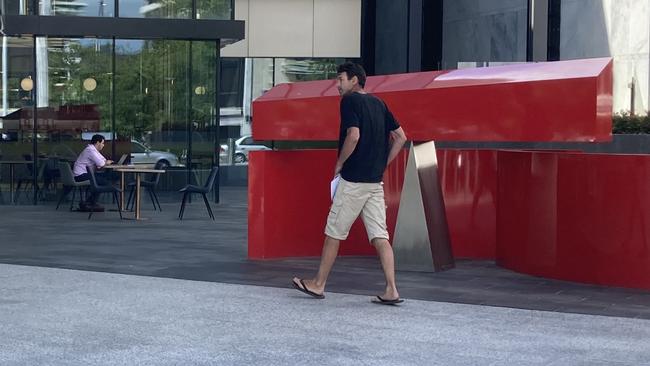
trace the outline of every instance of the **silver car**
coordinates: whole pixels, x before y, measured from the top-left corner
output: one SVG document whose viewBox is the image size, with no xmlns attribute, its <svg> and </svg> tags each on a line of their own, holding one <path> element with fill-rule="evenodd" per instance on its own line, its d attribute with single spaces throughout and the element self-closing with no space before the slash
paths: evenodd
<svg viewBox="0 0 650 366">
<path fill-rule="evenodd" d="M 235 141 L 235 150 L 234 159 L 235 163 L 243 163 L 248 161 L 248 156 L 250 151 L 267 150 L 271 150 L 270 148 L 264 145 L 259 144 L 255 141 L 253 139 L 251 135 L 244 135 Z"/>
<path fill-rule="evenodd" d="M 169 152 L 152 150 L 147 147 L 143 144 L 135 140 L 131 140 L 131 163 L 135 165 L 140 164 L 149 164 L 153 165 L 160 162 L 163 169 L 173 166 L 182 166 L 179 161 L 178 157 L 172 153 Z"/>
</svg>

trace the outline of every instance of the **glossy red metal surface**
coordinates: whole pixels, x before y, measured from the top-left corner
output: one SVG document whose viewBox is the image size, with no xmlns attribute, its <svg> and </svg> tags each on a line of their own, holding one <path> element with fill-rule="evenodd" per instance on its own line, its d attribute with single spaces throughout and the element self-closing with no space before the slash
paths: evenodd
<svg viewBox="0 0 650 366">
<path fill-rule="evenodd" d="M 336 156 L 335 150 L 305 150 L 301 151 L 263 151 L 250 153 L 249 172 L 249 257 L 255 259 L 320 255 L 324 236 L 324 227 L 330 203 L 329 194 L 329 183 Z M 496 196 L 496 152 L 487 150 L 439 150 L 438 155 L 443 193 L 445 201 L 453 252 L 456 257 L 463 257 L 489 259 L 494 258 L 496 237 L 495 224 L 496 210 L 494 200 Z M 407 153 L 402 153 L 388 168 L 384 178 L 389 234 L 393 237 L 406 163 Z M 341 246 L 341 255 L 367 255 L 376 253 L 369 244 L 362 224 L 359 219 L 355 224 L 348 239 Z"/>
<path fill-rule="evenodd" d="M 497 154 L 495 150 L 453 150 L 438 150 L 438 158 L 440 177 L 454 257 L 459 258 L 488 259 L 494 259 L 496 250 L 496 208 L 497 186 Z"/>
<path fill-rule="evenodd" d="M 250 153 L 249 172 L 249 258 L 269 258 L 305 256 L 320 256 L 324 237 L 324 228 L 330 205 L 329 186 L 336 158 L 336 150 L 304 150 L 300 151 L 256 151 Z M 385 176 L 384 183 L 389 234 L 393 236 L 402 182 L 396 172 L 405 170 L 406 156 L 402 155 L 391 165 Z M 368 255 L 376 253 L 369 243 L 362 222 L 358 219 L 353 226 L 347 240 L 343 242 L 340 248 L 340 255 Z"/>
<path fill-rule="evenodd" d="M 650 289 L 650 192 L 650 156 L 528 152 L 498 152 L 497 264 L 521 272 L 545 277 L 604 285 Z"/>
<path fill-rule="evenodd" d="M 650 289 L 650 173 L 650 156 L 590 154 L 559 152 L 469 150 L 438 150 L 438 160 L 454 257 L 496 259 L 498 265 L 520 272 L 550 278 L 604 285 Z M 328 185 L 336 154 L 334 150 L 310 150 L 306 151 L 267 151 L 251 153 L 249 169 L 249 257 L 254 259 L 321 255 L 323 229 L 329 206 Z M 393 236 L 406 157 L 404 153 L 388 170 L 385 176 L 389 232 Z M 357 221 L 349 238 L 341 247 L 341 255 L 374 255 L 374 250 L 368 245 L 363 226 Z"/>
<path fill-rule="evenodd" d="M 594 59 L 513 65 L 485 68 L 368 77 L 366 90 L 379 96 L 387 103 L 405 130 L 409 138 L 415 141 L 605 141 L 611 140 L 612 78 L 611 58 Z M 254 117 L 253 134 L 256 140 L 338 140 L 339 116 L 339 97 L 333 80 L 278 85 L 253 102 Z"/>
</svg>

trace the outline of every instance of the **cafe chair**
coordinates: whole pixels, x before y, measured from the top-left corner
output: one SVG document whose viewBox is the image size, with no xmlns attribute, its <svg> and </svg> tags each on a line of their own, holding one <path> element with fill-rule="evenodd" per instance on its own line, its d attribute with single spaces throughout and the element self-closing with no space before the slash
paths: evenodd
<svg viewBox="0 0 650 366">
<path fill-rule="evenodd" d="M 44 160 L 45 166 L 43 174 L 43 182 L 44 184 L 43 189 L 47 191 L 56 191 L 57 183 L 61 178 L 59 166 L 60 158 L 52 156 Z"/>
<path fill-rule="evenodd" d="M 98 185 L 95 171 L 91 166 L 87 167 L 87 171 L 90 177 L 90 191 L 98 194 L 107 193 L 112 193 L 114 201 L 117 203 L 120 219 L 122 219 L 122 210 L 120 202 L 118 195 L 122 190 L 111 185 Z M 90 219 L 92 215 L 94 210 L 91 208 L 89 211 L 88 219 Z"/>
<path fill-rule="evenodd" d="M 140 181 L 140 186 L 146 188 L 151 200 L 155 210 L 157 209 L 162 213 L 162 209 L 156 191 L 157 186 L 160 180 L 161 173 L 154 173 L 149 175 L 148 179 Z M 131 182 L 127 185 L 130 189 L 129 196 L 127 202 L 127 209 L 133 210 L 134 199 L 135 182 Z M 153 169 L 160 170 L 167 166 L 166 162 L 162 161 L 158 161 L 155 165 Z"/>
<path fill-rule="evenodd" d="M 218 168 L 217 166 L 213 166 L 209 176 L 204 186 L 190 185 L 189 184 L 178 191 L 183 192 L 183 196 L 178 218 L 182 221 L 184 212 L 187 199 L 192 193 L 198 193 L 202 195 L 205 204 L 207 209 L 208 213 L 212 220 L 215 220 L 214 216 L 207 198 L 206 194 L 211 192 L 213 188 L 217 174 Z"/>
<path fill-rule="evenodd" d="M 76 192 L 79 192 L 80 202 L 83 201 L 82 188 L 86 188 L 90 186 L 90 182 L 89 180 L 78 182 L 74 180 L 72 169 L 69 164 L 70 163 L 59 161 L 58 165 L 60 174 L 61 181 L 63 185 L 63 190 L 57 204 L 56 211 L 65 198 L 69 195 L 70 191 L 72 191 L 72 197 L 70 205 L 70 211 L 72 211 L 74 205 L 75 197 Z"/>
<path fill-rule="evenodd" d="M 15 192 L 14 203 L 17 203 L 21 192 L 22 192 L 24 192 L 26 196 L 29 189 L 34 188 L 34 181 L 36 181 L 36 186 L 35 186 L 38 196 L 42 195 L 41 188 L 39 185 L 39 181 L 43 180 L 43 174 L 46 166 L 45 162 L 38 164 L 38 160 L 34 162 L 25 164 L 27 174 L 22 176 L 18 178 L 16 187 Z M 38 168 L 37 174 L 35 180 L 33 173 L 35 163 Z M 24 159 L 27 161 L 32 161 L 31 155 L 24 155 Z M 21 191 L 21 186 L 23 189 Z"/>
</svg>

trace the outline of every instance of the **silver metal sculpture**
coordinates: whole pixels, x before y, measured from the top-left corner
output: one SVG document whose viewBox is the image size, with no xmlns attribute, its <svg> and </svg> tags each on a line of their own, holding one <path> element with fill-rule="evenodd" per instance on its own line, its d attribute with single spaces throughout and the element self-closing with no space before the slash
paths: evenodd
<svg viewBox="0 0 650 366">
<path fill-rule="evenodd" d="M 416 145 L 412 145 L 410 149 L 400 202 L 393 246 L 397 270 L 405 270 L 431 272 L 446 270 L 454 267 L 454 259 L 452 253 L 444 202 L 438 172 L 438 166 L 435 145 L 433 141 Z"/>
</svg>

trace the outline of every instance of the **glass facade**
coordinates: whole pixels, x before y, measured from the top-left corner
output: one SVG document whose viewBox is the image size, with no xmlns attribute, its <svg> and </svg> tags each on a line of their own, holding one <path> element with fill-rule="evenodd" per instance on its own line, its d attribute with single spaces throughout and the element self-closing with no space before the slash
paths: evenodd
<svg viewBox="0 0 650 366">
<path fill-rule="evenodd" d="M 217 85 L 218 43 L 214 41 L 137 40 L 75 38 L 35 38 L 3 37 L 2 116 L 0 120 L 0 203 L 32 204 L 35 192 L 37 201 L 53 200 L 60 188 L 57 181 L 59 162 L 73 163 L 93 135 L 99 133 L 106 137 L 107 142 L 102 154 L 116 162 L 124 154 L 132 164 L 159 164 L 167 171 L 158 190 L 176 191 L 186 183 L 202 183 L 218 157 L 216 138 L 219 124 L 216 91 Z M 31 184 L 37 182 L 37 191 Z"/>
<path fill-rule="evenodd" d="M 90 39 L 50 38 L 37 37 L 36 42 L 36 69 L 37 137 L 37 152 L 43 157 L 56 157 L 73 161 L 84 146 L 84 140 L 90 132 L 111 131 L 112 111 L 111 99 L 112 85 L 112 70 L 110 61 L 113 49 L 112 40 Z"/>
<path fill-rule="evenodd" d="M 192 18 L 192 0 L 177 0 L 173 1 L 163 0 L 154 1 L 142 0 L 119 0 L 119 17 L 144 18 L 169 18 L 188 19 Z"/>
<path fill-rule="evenodd" d="M 38 172 L 38 167 L 33 167 L 33 150 L 36 139 L 33 116 L 34 106 L 34 95 L 36 86 L 36 80 L 34 76 L 34 38 L 2 37 L 3 42 L 1 66 L 2 74 L 1 90 L 2 94 L 2 112 L 3 117 L 0 121 L 0 189 L 2 193 L 0 197 L 0 204 L 6 204 L 20 198 L 16 196 L 16 188 L 21 188 L 28 184 L 33 178 L 34 171 Z M 25 197 L 29 200 L 29 194 Z"/>
<path fill-rule="evenodd" d="M 115 16 L 115 0 L 78 1 L 68 1 L 42 0 L 39 3 L 39 15 L 56 16 L 82 16 L 105 17 L 111 17 Z"/>
<path fill-rule="evenodd" d="M 233 4 L 234 0 L 196 0 L 197 7 L 196 18 L 199 19 L 234 19 L 234 8 Z"/>
<path fill-rule="evenodd" d="M 101 134 L 107 139 L 102 153 L 107 159 L 140 165 L 157 165 L 166 170 L 157 189 L 158 193 L 175 192 L 186 184 L 202 184 L 213 165 L 219 164 L 220 109 L 219 104 L 219 59 L 220 38 L 237 39 L 243 37 L 243 22 L 217 23 L 209 20 L 232 20 L 234 16 L 234 0 L 82 0 L 66 1 L 44 0 L 6 0 L 3 4 L 3 26 L 0 91 L 2 98 L 0 116 L 0 204 L 37 204 L 54 201 L 61 191 L 60 164 L 72 164 L 94 134 Z M 70 20 L 62 17 L 89 17 L 71 27 L 59 27 Z M 49 34 L 45 36 L 20 37 L 16 34 Z M 59 31 L 64 28 L 66 32 L 79 37 L 63 37 Z M 147 18 L 147 22 L 128 20 L 119 18 Z M 186 23 L 169 23 L 167 19 L 177 19 Z M 5 16 L 13 16 L 8 27 Z M 215 26 L 224 28 L 215 34 Z"/>
<path fill-rule="evenodd" d="M 40 0 L 38 4 L 38 11 L 34 11 L 32 0 L 6 0 L 6 14 L 13 15 L 20 15 L 37 14 L 47 16 L 72 16 L 105 17 L 154 18 L 194 19 L 220 19 L 224 20 L 233 19 L 234 11 L 233 0 L 110 0 L 78 0 L 70 1 Z M 193 14 L 193 7 L 197 8 Z"/>
<path fill-rule="evenodd" d="M 30 204 L 55 201 L 62 188 L 59 170 L 60 163 L 72 164 L 94 134 L 101 134 L 107 139 L 102 155 L 114 161 L 124 158 L 128 164 L 158 164 L 166 170 L 157 189 L 158 193 L 173 193 L 186 184 L 202 184 L 213 165 L 246 165 L 250 151 L 270 148 L 251 139 L 252 101 L 278 83 L 333 78 L 338 59 L 235 58 L 219 59 L 220 40 L 188 40 L 183 35 L 170 40 L 157 35 L 156 28 L 150 19 L 177 19 L 201 26 L 213 19 L 233 19 L 233 0 L 181 0 L 177 2 L 133 0 L 102 0 L 96 3 L 40 1 L 37 11 L 28 7 L 35 2 L 10 2 L 13 14 L 38 14 L 49 21 L 65 16 L 149 18 L 143 25 L 147 36 L 102 38 L 106 36 L 66 37 L 3 37 L 2 76 L 2 112 L 0 116 L 0 204 Z M 103 28 L 108 22 L 88 19 Z M 212 25 L 203 31 L 209 37 Z M 174 38 L 179 29 L 166 36 Z M 107 27 L 97 34 L 106 34 Z M 58 34 L 57 28 L 49 32 Z"/>
<path fill-rule="evenodd" d="M 8 15 L 25 15 L 32 14 L 36 13 L 33 7 L 33 2 L 28 0 L 5 0 L 3 12 L 4 12 Z"/>
<path fill-rule="evenodd" d="M 277 84 L 301 81 L 334 79 L 336 72 L 336 66 L 346 60 L 341 58 L 222 58 L 221 63 L 221 126 L 224 133 L 220 134 L 221 151 L 220 160 L 223 164 L 244 165 L 248 163 L 248 155 L 250 151 L 261 150 L 267 150 L 271 146 L 281 148 L 298 146 L 295 144 L 289 144 L 280 141 L 270 142 L 253 141 L 251 137 L 252 124 L 254 119 L 251 106 L 253 101 Z M 304 144 L 300 146 L 313 146 Z"/>
</svg>

